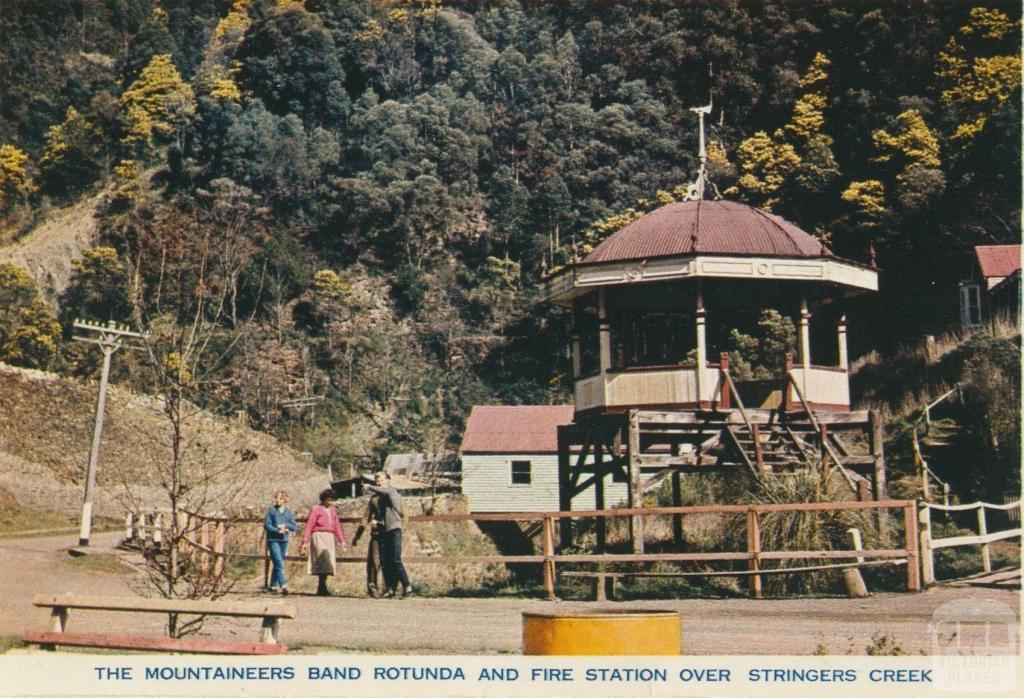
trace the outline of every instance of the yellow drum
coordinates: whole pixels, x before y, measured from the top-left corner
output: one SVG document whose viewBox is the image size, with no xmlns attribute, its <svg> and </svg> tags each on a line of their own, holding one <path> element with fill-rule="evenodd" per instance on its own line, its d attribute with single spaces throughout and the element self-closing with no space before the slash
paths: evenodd
<svg viewBox="0 0 1024 698">
<path fill-rule="evenodd" d="M 530 655 L 681 655 L 681 616 L 677 611 L 626 611 L 616 611 L 565 613 L 522 613 L 523 654 Z"/>
</svg>

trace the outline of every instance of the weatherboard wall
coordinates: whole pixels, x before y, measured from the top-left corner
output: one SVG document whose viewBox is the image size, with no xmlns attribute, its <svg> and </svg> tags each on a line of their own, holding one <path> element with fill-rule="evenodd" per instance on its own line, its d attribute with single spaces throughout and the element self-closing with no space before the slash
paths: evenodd
<svg viewBox="0 0 1024 698">
<path fill-rule="evenodd" d="M 462 493 L 467 498 L 470 512 L 500 512 L 559 511 L 558 470 L 557 454 L 503 454 L 462 454 Z M 625 501 L 627 497 L 626 483 L 613 483 L 610 476 L 605 480 L 605 506 L 609 507 Z M 531 461 L 531 484 L 512 484 L 512 461 Z M 573 500 L 572 510 L 583 510 L 594 509 L 594 488 L 588 488 Z"/>
</svg>

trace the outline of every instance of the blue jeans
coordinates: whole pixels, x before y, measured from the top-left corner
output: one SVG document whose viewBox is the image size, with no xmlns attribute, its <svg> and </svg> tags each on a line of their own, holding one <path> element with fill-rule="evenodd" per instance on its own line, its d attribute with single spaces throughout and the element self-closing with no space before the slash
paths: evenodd
<svg viewBox="0 0 1024 698">
<path fill-rule="evenodd" d="M 282 539 L 268 539 L 267 544 L 271 559 L 273 568 L 270 583 L 270 588 L 279 587 L 284 587 L 286 583 L 284 569 L 285 558 L 288 546 L 288 538 Z"/>
<path fill-rule="evenodd" d="M 404 590 L 411 586 L 401 558 L 402 529 L 398 528 L 382 533 L 379 538 L 380 552 L 385 584 L 389 591 L 395 591 L 400 583 Z"/>
</svg>

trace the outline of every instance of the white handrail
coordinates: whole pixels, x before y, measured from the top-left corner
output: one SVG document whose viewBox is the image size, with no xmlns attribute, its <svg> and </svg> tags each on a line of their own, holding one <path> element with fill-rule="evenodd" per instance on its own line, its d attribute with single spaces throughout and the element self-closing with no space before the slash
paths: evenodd
<svg viewBox="0 0 1024 698">
<path fill-rule="evenodd" d="M 924 421 L 925 434 L 929 433 L 931 422 L 930 413 L 931 409 L 961 389 L 958 383 L 951 389 L 930 403 L 923 407 L 921 416 L 912 424 L 912 447 L 916 461 L 920 464 L 923 493 L 925 500 L 930 499 L 930 491 L 928 483 L 929 475 L 937 483 L 942 486 L 944 503 L 948 505 L 950 488 L 948 484 L 936 475 L 928 465 L 922 453 L 918 435 L 918 426 Z"/>
<path fill-rule="evenodd" d="M 1003 504 L 995 504 L 981 501 L 969 504 L 949 505 L 932 504 L 926 501 L 920 502 L 919 518 L 920 556 L 922 568 L 922 580 L 925 585 L 935 583 L 934 570 L 934 551 L 939 549 L 973 545 L 981 546 L 982 567 L 985 573 L 992 572 L 989 544 L 1001 540 L 1020 538 L 1023 529 L 1018 528 L 988 533 L 985 514 L 987 509 L 1006 511 L 1021 507 L 1021 499 Z M 977 511 L 978 535 L 941 538 L 932 538 L 931 510 L 950 512 Z"/>
<path fill-rule="evenodd" d="M 931 540 L 931 549 L 937 549 L 974 545 L 982 545 L 993 542 L 1015 538 L 1019 538 L 1021 534 L 1021 529 L 1012 529 L 983 535 L 969 536 L 961 536 Z"/>
<path fill-rule="evenodd" d="M 930 508 L 943 511 L 966 511 L 976 509 L 980 507 L 1006 511 L 1021 506 L 1021 499 L 1016 501 L 1003 504 L 996 504 L 984 502 L 978 502 L 969 504 L 951 505 L 946 505 L 923 502 L 921 504 Z"/>
</svg>

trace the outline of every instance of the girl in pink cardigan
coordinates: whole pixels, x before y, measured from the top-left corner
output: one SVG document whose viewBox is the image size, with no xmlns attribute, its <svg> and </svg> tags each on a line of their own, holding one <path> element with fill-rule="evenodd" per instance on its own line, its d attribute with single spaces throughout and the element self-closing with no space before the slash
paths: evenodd
<svg viewBox="0 0 1024 698">
<path fill-rule="evenodd" d="M 319 580 L 316 594 L 320 596 L 329 596 L 330 592 L 327 586 L 327 576 L 333 576 L 336 572 L 336 540 L 344 552 L 346 548 L 346 542 L 340 526 L 339 516 L 334 506 L 336 497 L 332 489 L 326 489 L 320 493 L 320 504 L 311 508 L 303 534 L 303 541 L 300 553 L 305 555 L 308 551 L 307 564 L 307 574 L 317 575 Z"/>
</svg>

